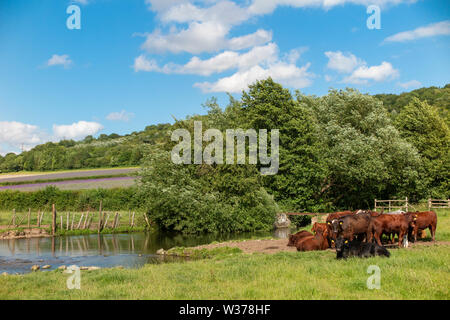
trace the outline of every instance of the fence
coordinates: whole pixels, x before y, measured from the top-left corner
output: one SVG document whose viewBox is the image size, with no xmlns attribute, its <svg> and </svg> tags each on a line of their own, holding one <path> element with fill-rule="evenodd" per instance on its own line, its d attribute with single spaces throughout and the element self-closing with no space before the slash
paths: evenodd
<svg viewBox="0 0 450 320">
<path fill-rule="evenodd" d="M 445 200 L 443 199 L 429 199 L 428 202 L 428 209 L 429 211 L 434 208 L 450 208 L 450 199 Z"/>
<path fill-rule="evenodd" d="M 12 215 L 5 229 L 27 228 L 28 229 L 46 227 L 51 227 L 51 234 L 55 234 L 57 229 L 62 230 L 87 230 L 95 228 L 100 232 L 105 228 L 115 229 L 119 227 L 121 222 L 127 218 L 121 220 L 121 214 L 117 212 L 108 213 L 103 211 L 100 206 L 98 213 L 89 211 L 78 213 L 57 213 L 55 205 L 52 205 L 52 212 L 37 211 L 34 215 L 30 209 L 24 214 L 17 214 L 15 209 L 13 210 Z M 128 216 L 128 223 L 131 228 L 136 227 L 136 213 L 129 211 Z M 145 213 L 143 213 L 144 219 L 148 227 L 150 227 L 150 223 Z M 98 221 L 94 223 L 93 220 L 98 214 Z M 43 220 L 47 217 L 46 221 Z"/>
<path fill-rule="evenodd" d="M 378 209 L 383 210 L 387 209 L 389 213 L 393 209 L 405 209 L 404 211 L 408 212 L 409 205 L 407 196 L 404 200 L 396 200 L 398 199 L 392 200 L 379 200 L 375 199 L 374 202 L 374 211 L 377 211 Z"/>
</svg>

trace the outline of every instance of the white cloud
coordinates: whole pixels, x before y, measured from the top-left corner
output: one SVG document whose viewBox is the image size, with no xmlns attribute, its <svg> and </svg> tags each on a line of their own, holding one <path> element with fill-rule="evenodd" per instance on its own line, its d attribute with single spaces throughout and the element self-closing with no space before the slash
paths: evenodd
<svg viewBox="0 0 450 320">
<path fill-rule="evenodd" d="M 140 57 L 135 58 L 134 64 L 133 69 L 134 67 L 135 72 L 144 71 L 150 72 L 153 71 L 157 71 L 159 72 L 160 70 L 156 62 L 152 59 L 153 60 L 149 60 L 143 55 L 138 56 Z"/>
<path fill-rule="evenodd" d="M 213 83 L 209 82 L 197 83 L 193 86 L 200 88 L 204 92 L 225 92 L 236 93 L 240 92 L 248 87 L 248 85 L 253 83 L 257 80 L 261 80 L 270 77 L 275 81 L 280 82 L 281 84 L 295 88 L 301 88 L 309 86 L 312 83 L 310 79 L 313 75 L 307 72 L 310 65 L 308 64 L 300 68 L 293 64 L 282 62 L 277 62 L 277 63 L 270 65 L 266 68 L 264 68 L 258 65 L 246 70 L 237 72 L 231 76 L 222 78 Z"/>
<path fill-rule="evenodd" d="M 6 144 L 10 148 L 19 150 L 23 147 L 24 150 L 28 150 L 32 147 L 36 145 L 44 142 L 48 135 L 37 126 L 23 123 L 15 121 L 0 121 L 0 144 Z"/>
<path fill-rule="evenodd" d="M 402 83 L 398 83 L 399 86 L 405 89 L 409 89 L 414 88 L 414 89 L 418 88 L 422 86 L 422 83 L 416 80 L 412 80 L 407 82 Z"/>
<path fill-rule="evenodd" d="M 376 66 L 368 67 L 365 65 L 360 67 L 353 71 L 351 75 L 345 78 L 344 78 L 343 82 L 351 83 L 356 84 L 364 84 L 371 80 L 378 82 L 382 81 L 389 80 L 396 78 L 399 74 L 398 70 L 394 68 L 389 62 L 383 61 L 380 65 Z"/>
<path fill-rule="evenodd" d="M 67 54 L 61 55 L 54 54 L 47 62 L 47 66 L 54 66 L 61 65 L 65 68 L 67 68 L 72 64 L 72 60 L 70 60 L 68 55 Z"/>
<path fill-rule="evenodd" d="M 361 65 L 365 62 L 358 58 L 354 55 L 350 53 L 346 55 L 339 51 L 333 52 L 329 51 L 324 53 L 329 59 L 327 66 L 328 68 L 336 71 L 340 73 L 349 73 L 353 71 L 356 67 Z"/>
<path fill-rule="evenodd" d="M 232 69 L 247 69 L 261 63 L 267 63 L 271 61 L 275 61 L 278 57 L 278 46 L 272 42 L 264 46 L 256 46 L 249 51 L 241 54 L 234 51 L 225 51 L 209 59 L 203 60 L 195 56 L 191 58 L 189 62 L 184 65 L 171 64 L 167 64 L 160 68 L 155 61 L 147 59 L 142 55 L 135 59 L 134 69 L 137 71 L 155 71 L 169 74 L 173 73 L 184 74 L 193 74 L 207 76 L 216 73 L 220 73 Z"/>
<path fill-rule="evenodd" d="M 267 14 L 271 13 L 279 6 L 289 6 L 297 8 L 312 7 L 320 7 L 326 10 L 336 6 L 341 6 L 347 4 L 354 4 L 366 6 L 371 5 L 377 5 L 381 7 L 389 5 L 394 5 L 402 3 L 412 3 L 418 0 L 253 0 L 251 6 L 250 4 L 249 11 L 253 14 Z"/>
<path fill-rule="evenodd" d="M 431 24 L 417 28 L 413 30 L 398 33 L 388 37 L 383 41 L 387 42 L 403 42 L 415 40 L 421 38 L 436 36 L 443 35 L 450 35 L 450 20 L 447 20 L 436 23 Z"/>
<path fill-rule="evenodd" d="M 79 140 L 89 135 L 94 135 L 104 128 L 100 123 L 94 122 L 80 121 L 69 125 L 53 125 L 54 136 L 59 139 L 70 139 Z"/>
<path fill-rule="evenodd" d="M 124 110 L 123 110 L 119 112 L 113 112 L 107 115 L 106 118 L 107 120 L 114 121 L 122 121 L 127 122 L 131 120 L 134 116 L 134 113 L 127 112 Z"/>
</svg>

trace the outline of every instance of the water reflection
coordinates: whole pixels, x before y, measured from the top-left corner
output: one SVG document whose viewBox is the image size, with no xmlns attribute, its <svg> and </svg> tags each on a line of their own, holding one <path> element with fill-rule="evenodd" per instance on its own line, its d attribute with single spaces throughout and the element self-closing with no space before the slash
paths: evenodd
<svg viewBox="0 0 450 320">
<path fill-rule="evenodd" d="M 158 249 L 162 248 L 167 249 L 177 246 L 189 247 L 209 243 L 213 241 L 222 241 L 248 238 L 254 236 L 272 236 L 271 232 L 218 235 L 211 234 L 199 236 L 190 236 L 184 235 L 157 232 L 153 233 L 113 234 L 99 234 L 59 237 L 0 240 L 0 272 L 17 273 L 28 272 L 33 264 L 49 264 L 53 266 L 50 270 L 62 265 L 71 265 L 109 267 L 120 265 L 126 267 L 138 267 L 147 263 L 159 263 L 178 258 L 162 257 L 155 254 Z"/>
</svg>

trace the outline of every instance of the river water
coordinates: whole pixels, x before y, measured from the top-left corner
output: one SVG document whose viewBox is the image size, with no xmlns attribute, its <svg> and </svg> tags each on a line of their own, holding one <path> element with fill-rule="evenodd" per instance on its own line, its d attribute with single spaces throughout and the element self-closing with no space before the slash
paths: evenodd
<svg viewBox="0 0 450 320">
<path fill-rule="evenodd" d="M 136 268 L 148 263 L 161 263 L 179 260 L 184 258 L 167 257 L 156 255 L 156 251 L 161 248 L 166 250 L 176 246 L 186 247 L 230 240 L 247 239 L 253 236 L 279 236 L 271 232 L 262 232 L 231 234 L 185 235 L 157 232 L 151 233 L 111 234 L 101 234 L 69 236 L 59 237 L 0 240 L 0 274 L 6 272 L 10 274 L 30 272 L 32 265 L 51 265 L 51 270 L 63 265 L 107 267 L 122 266 L 126 268 Z"/>
</svg>

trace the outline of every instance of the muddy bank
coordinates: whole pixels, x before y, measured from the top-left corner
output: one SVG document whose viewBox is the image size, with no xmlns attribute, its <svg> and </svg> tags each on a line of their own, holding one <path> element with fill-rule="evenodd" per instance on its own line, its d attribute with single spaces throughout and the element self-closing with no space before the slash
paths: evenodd
<svg viewBox="0 0 450 320">
<path fill-rule="evenodd" d="M 31 238 L 44 237 L 48 237 L 52 236 L 44 229 L 41 229 L 33 228 L 32 229 L 14 230 L 7 231 L 0 233 L 0 240 L 18 239 Z"/>
</svg>

